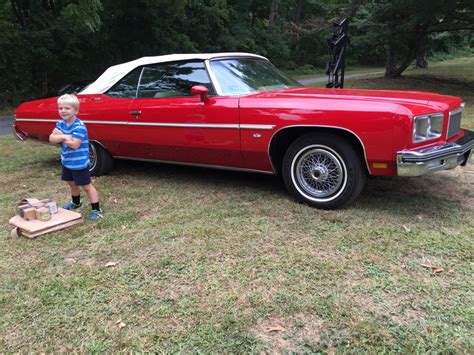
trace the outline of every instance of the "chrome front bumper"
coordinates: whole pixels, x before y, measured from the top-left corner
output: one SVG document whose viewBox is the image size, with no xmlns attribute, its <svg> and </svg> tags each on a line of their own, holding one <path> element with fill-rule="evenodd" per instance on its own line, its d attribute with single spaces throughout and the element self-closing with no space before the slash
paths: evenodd
<svg viewBox="0 0 474 355">
<path fill-rule="evenodd" d="M 442 170 L 452 169 L 460 165 L 462 166 L 466 165 L 470 158 L 474 147 L 474 131 L 465 130 L 465 135 L 461 138 L 454 142 L 418 150 L 405 150 L 397 153 L 397 170 L 398 176 L 418 176 L 427 174 Z"/>
</svg>

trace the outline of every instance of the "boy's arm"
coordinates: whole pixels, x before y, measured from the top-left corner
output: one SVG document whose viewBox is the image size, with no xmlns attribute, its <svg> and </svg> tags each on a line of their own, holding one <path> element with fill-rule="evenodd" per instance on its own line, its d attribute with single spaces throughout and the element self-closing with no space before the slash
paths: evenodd
<svg viewBox="0 0 474 355">
<path fill-rule="evenodd" d="M 50 134 L 49 138 L 49 142 L 58 144 L 63 143 L 68 140 L 72 138 L 71 135 L 66 135 L 64 134 L 60 131 L 56 129 Z M 57 131 L 59 132 L 54 132 Z"/>
<path fill-rule="evenodd" d="M 58 122 L 52 132 L 49 137 L 49 142 L 52 143 L 60 144 L 61 143 L 67 138 L 59 128 L 60 122 Z"/>
<path fill-rule="evenodd" d="M 61 143 L 62 143 L 71 136 L 60 133 L 61 134 L 56 133 L 55 134 L 53 130 L 53 134 L 52 132 L 49 137 L 49 142 L 58 144 Z"/>
<path fill-rule="evenodd" d="M 67 137 L 62 143 L 69 147 L 73 149 L 78 149 L 80 146 L 82 142 L 82 140 L 71 136 L 64 135 L 64 136 L 68 136 Z"/>
<path fill-rule="evenodd" d="M 87 134 L 85 127 L 81 126 L 83 127 L 76 127 L 72 132 L 71 136 L 67 136 L 69 137 L 62 143 L 69 147 L 73 149 L 78 149 L 81 145 L 82 141 L 86 138 Z"/>
</svg>

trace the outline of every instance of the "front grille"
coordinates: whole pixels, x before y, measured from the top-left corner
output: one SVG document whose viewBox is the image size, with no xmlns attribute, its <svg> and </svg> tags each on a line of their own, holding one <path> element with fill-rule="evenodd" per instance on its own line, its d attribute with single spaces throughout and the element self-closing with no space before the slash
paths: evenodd
<svg viewBox="0 0 474 355">
<path fill-rule="evenodd" d="M 450 112 L 449 117 L 449 121 L 447 139 L 451 138 L 459 133 L 461 127 L 461 123 L 462 109 L 460 109 Z"/>
</svg>

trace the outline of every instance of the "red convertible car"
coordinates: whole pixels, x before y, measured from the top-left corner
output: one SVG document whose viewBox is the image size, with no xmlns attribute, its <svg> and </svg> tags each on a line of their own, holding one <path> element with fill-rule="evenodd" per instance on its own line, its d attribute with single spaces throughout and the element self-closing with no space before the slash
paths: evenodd
<svg viewBox="0 0 474 355">
<path fill-rule="evenodd" d="M 368 174 L 376 176 L 418 176 L 467 164 L 474 146 L 474 132 L 461 129 L 461 118 L 464 105 L 460 98 L 424 92 L 351 90 L 307 88 L 278 71 L 265 57 L 247 53 L 216 53 L 212 54 L 181 54 L 142 58 L 108 68 L 102 75 L 79 94 L 80 106 L 78 117 L 86 123 L 89 133 L 91 172 L 96 175 L 106 174 L 112 167 L 114 158 L 132 159 L 193 165 L 277 174 L 281 174 L 290 193 L 299 200 L 319 208 L 330 209 L 340 207 L 352 201 L 360 194 Z M 48 142 L 48 137 L 59 118 L 56 97 L 24 103 L 17 108 L 14 132 L 18 138 Z"/>
</svg>

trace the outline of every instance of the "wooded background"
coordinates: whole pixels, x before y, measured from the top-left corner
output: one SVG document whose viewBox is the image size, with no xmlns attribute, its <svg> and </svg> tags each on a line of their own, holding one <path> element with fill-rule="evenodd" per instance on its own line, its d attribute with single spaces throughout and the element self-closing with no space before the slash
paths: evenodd
<svg viewBox="0 0 474 355">
<path fill-rule="evenodd" d="M 141 57 L 175 53 L 235 51 L 258 53 L 267 57 L 280 68 L 309 70 L 324 67 L 327 61 L 328 47 L 327 40 L 332 33 L 332 23 L 345 17 L 350 17 L 350 47 L 347 60 L 349 66 L 386 66 L 386 77 L 398 77 L 414 60 L 421 67 L 427 65 L 427 58 L 473 54 L 474 0 L 218 0 L 0 0 L 0 106 L 15 106 L 23 101 L 43 96 L 50 90 L 70 82 L 94 79 L 109 66 Z"/>
</svg>

